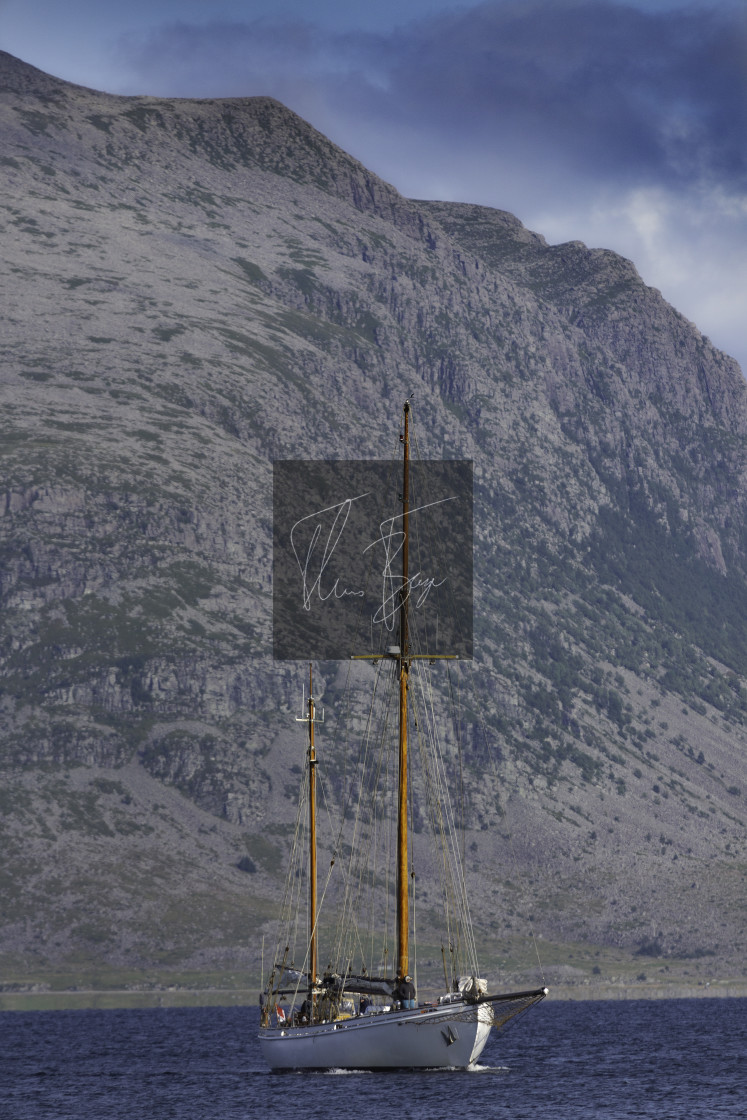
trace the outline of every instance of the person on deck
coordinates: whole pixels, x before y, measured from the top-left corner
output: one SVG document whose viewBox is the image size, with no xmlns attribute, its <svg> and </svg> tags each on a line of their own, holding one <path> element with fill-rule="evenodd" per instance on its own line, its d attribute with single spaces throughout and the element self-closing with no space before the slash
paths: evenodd
<svg viewBox="0 0 747 1120">
<path fill-rule="evenodd" d="M 313 1004 L 311 998 L 307 997 L 302 1003 L 299 1015 L 299 1019 L 300 1023 L 305 1025 L 308 1024 L 312 1021 L 313 1013 Z"/>
<path fill-rule="evenodd" d="M 417 1005 L 415 995 L 415 988 L 410 975 L 406 975 L 398 984 L 396 992 L 398 998 L 403 1009 L 415 1009 Z"/>
</svg>

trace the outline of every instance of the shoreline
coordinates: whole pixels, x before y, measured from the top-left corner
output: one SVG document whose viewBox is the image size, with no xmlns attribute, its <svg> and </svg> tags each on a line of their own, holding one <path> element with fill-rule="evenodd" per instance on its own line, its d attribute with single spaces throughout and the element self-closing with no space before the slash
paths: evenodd
<svg viewBox="0 0 747 1120">
<path fill-rule="evenodd" d="M 258 992 L 256 988 L 234 989 L 196 989 L 165 987 L 146 990 L 115 989 L 53 990 L 0 990 L 0 1012 L 17 1011 L 148 1009 L 190 1007 L 258 1007 Z M 747 998 L 747 981 L 732 979 L 690 984 L 675 983 L 667 984 L 639 982 L 630 984 L 558 985 L 550 988 L 548 1001 L 625 1000 L 646 1000 L 708 998 Z"/>
<path fill-rule="evenodd" d="M 688 984 L 680 982 L 665 983 L 649 982 L 642 982 L 589 985 L 562 985 L 550 986 L 548 1000 L 606 1000 L 610 1001 L 639 999 L 645 1000 L 706 998 L 747 998 L 747 983 L 743 980 L 727 979 Z"/>
</svg>

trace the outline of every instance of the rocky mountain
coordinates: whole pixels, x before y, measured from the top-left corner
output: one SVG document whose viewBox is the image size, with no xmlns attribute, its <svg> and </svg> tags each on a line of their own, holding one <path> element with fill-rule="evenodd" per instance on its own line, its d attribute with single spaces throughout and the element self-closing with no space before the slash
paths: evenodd
<svg viewBox="0 0 747 1120">
<path fill-rule="evenodd" d="M 111 96 L 64 83 L 0 53 L 2 379 L 0 422 L 0 796 L 3 851 L 0 960 L 9 984 L 138 983 L 157 974 L 195 983 L 257 977 L 262 933 L 271 931 L 294 806 L 302 664 L 272 661 L 272 460 L 280 458 L 382 458 L 390 453 L 404 397 L 413 392 L 416 430 L 424 458 L 472 458 L 475 471 L 475 703 L 488 731 L 466 743 L 470 884 L 487 957 L 509 974 L 529 976 L 528 920 L 544 943 L 548 979 L 741 977 L 744 957 L 747 542 L 745 536 L 747 397 L 741 372 L 616 254 L 574 243 L 552 247 L 507 213 L 476 206 L 405 199 L 282 105 L 267 98 L 193 101 Z M 327 662 L 318 669 L 325 705 L 339 697 L 340 666 Z"/>
</svg>

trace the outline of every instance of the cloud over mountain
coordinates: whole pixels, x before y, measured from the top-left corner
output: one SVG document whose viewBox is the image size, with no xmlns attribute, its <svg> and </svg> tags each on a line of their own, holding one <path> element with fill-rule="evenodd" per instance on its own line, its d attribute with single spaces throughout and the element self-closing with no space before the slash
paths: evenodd
<svg viewBox="0 0 747 1120">
<path fill-rule="evenodd" d="M 575 238 L 613 247 L 635 260 L 644 276 L 747 365 L 740 310 L 747 295 L 747 277 L 740 248 L 747 237 L 747 184 L 745 66 L 747 19 L 743 6 L 728 2 L 643 9 L 617 0 L 495 0 L 415 22 L 385 33 L 336 33 L 308 23 L 216 22 L 201 27 L 184 23 L 163 26 L 157 33 L 120 41 L 120 60 L 132 74 L 130 91 L 195 96 L 269 94 L 280 98 L 410 196 L 478 201 L 512 210 L 552 240 Z"/>
<path fill-rule="evenodd" d="M 539 0 L 502 3 L 493 1 L 401 27 L 387 34 L 326 32 L 309 24 L 254 22 L 167 26 L 145 40 L 130 38 L 121 45 L 130 66 L 158 92 L 225 95 L 243 92 L 258 79 L 273 86 L 265 91 L 282 97 L 313 82 L 331 103 L 344 94 L 340 115 L 363 111 L 372 116 L 425 129 L 461 146 L 471 144 L 548 145 L 561 160 L 595 178 L 682 185 L 705 180 L 742 190 L 747 184 L 747 161 L 743 142 L 745 125 L 744 64 L 747 24 L 744 13 L 729 6 L 718 10 L 700 7 L 651 12 L 605 0 Z"/>
</svg>

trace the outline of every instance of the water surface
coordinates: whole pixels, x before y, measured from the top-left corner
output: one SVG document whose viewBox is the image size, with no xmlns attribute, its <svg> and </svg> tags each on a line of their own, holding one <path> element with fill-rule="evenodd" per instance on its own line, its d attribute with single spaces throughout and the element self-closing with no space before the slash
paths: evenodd
<svg viewBox="0 0 747 1120">
<path fill-rule="evenodd" d="M 493 1033 L 476 1070 L 405 1073 L 365 1073 L 349 1072 L 273 1074 L 265 1068 L 256 1040 L 258 1013 L 255 1008 L 218 1008 L 0 1013 L 0 1118 L 10 1120 L 237 1120 L 262 1116 L 272 1120 L 343 1116 L 359 1112 L 368 1117 L 399 1117 L 405 1120 L 449 1120 L 453 1117 L 504 1117 L 513 1120 L 578 1120 L 649 1117 L 659 1120 L 706 1120 L 747 1116 L 747 1001 L 714 998 L 693 1000 L 545 1002 L 500 1034 Z"/>
</svg>

